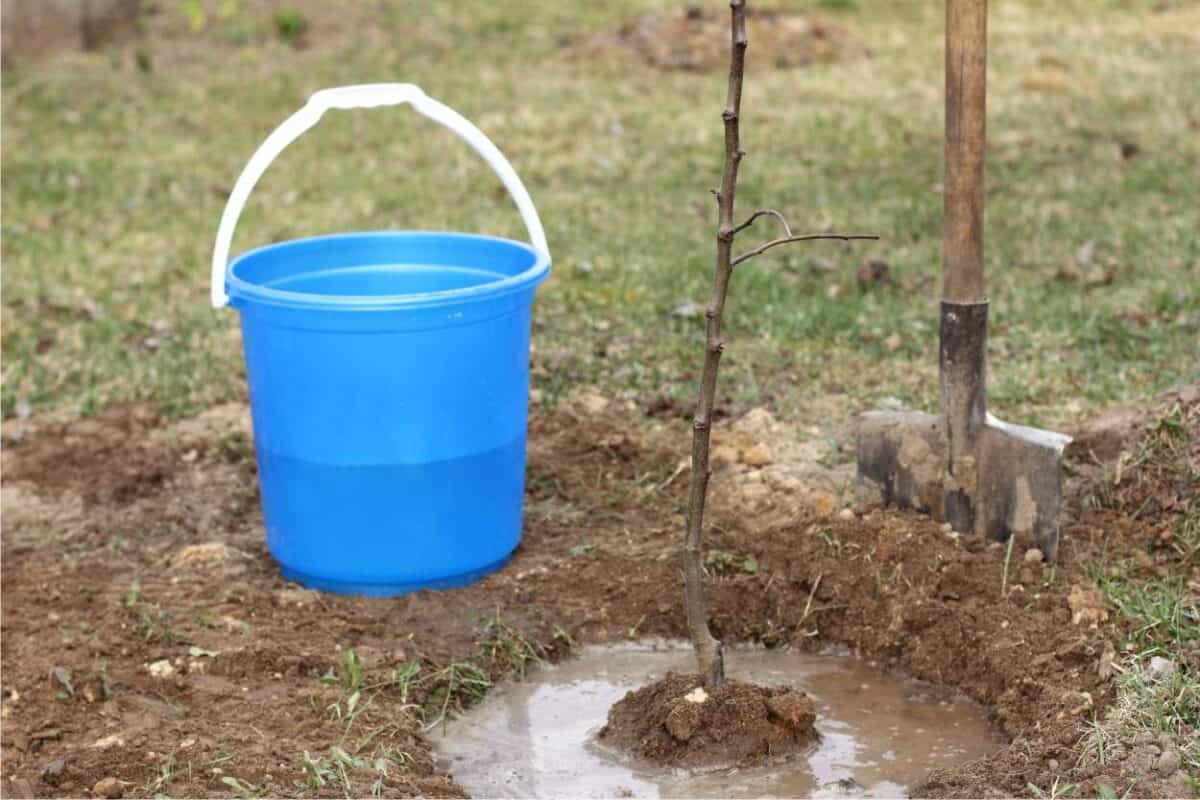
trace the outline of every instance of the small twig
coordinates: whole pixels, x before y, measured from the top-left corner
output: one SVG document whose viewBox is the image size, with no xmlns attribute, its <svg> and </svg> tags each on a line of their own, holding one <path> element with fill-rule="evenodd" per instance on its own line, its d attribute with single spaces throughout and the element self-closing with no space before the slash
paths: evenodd
<svg viewBox="0 0 1200 800">
<path fill-rule="evenodd" d="M 797 627 L 803 624 L 809 615 L 814 597 L 823 577 L 823 573 L 819 573 L 809 593 L 801 619 L 797 625 Z"/>
<path fill-rule="evenodd" d="M 659 484 L 644 490 L 644 494 L 651 494 L 655 492 L 660 491 L 668 486 L 684 471 L 689 467 L 688 461 L 681 461 L 673 473 L 669 477 Z"/>
<path fill-rule="evenodd" d="M 750 227 L 759 217 L 766 216 L 773 216 L 779 221 L 783 228 L 786 236 L 793 236 L 792 231 L 785 217 L 779 212 L 773 209 L 761 209 L 756 211 L 744 222 L 736 227 L 733 232 L 735 235 L 741 231 Z"/>
<path fill-rule="evenodd" d="M 1001 596 L 1006 598 L 1007 594 L 1007 585 L 1009 566 L 1015 540 L 1015 535 L 1010 535 L 1005 551 L 1005 556 L 1002 569 Z"/>
<path fill-rule="evenodd" d="M 730 265 L 731 269 L 741 263 L 780 245 L 794 242 L 827 239 L 846 241 L 857 240 L 878 240 L 880 236 L 873 234 L 807 234 L 803 235 L 792 235 L 769 241 L 752 250 L 734 258 Z"/>
</svg>

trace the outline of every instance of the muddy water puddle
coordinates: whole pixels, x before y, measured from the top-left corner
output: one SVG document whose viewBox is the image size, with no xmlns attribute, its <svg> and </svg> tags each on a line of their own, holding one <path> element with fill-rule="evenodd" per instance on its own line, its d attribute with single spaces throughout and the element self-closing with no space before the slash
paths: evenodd
<svg viewBox="0 0 1200 800">
<path fill-rule="evenodd" d="M 675 644 L 583 648 L 579 657 L 533 672 L 525 681 L 496 688 L 482 704 L 439 730 L 434 742 L 440 763 L 474 797 L 901 797 L 933 768 L 954 765 L 992 753 L 1003 743 L 980 707 L 953 693 L 909 679 L 895 677 L 848 655 L 819 655 L 760 649 L 735 650 L 727 655 L 728 675 L 745 681 L 802 688 L 819 704 L 818 728 L 823 738 L 811 751 L 782 764 L 700 773 L 666 769 L 638 762 L 598 744 L 595 735 L 604 724 L 610 706 L 630 691 L 670 672 L 693 669 L 690 650 Z"/>
</svg>

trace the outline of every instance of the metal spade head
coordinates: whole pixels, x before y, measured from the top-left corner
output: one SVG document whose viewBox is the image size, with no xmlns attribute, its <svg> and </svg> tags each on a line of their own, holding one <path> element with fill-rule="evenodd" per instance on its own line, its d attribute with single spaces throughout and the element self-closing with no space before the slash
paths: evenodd
<svg viewBox="0 0 1200 800">
<path fill-rule="evenodd" d="M 1056 555 L 1062 491 L 1062 457 L 1070 438 L 1062 434 L 1006 423 L 988 414 L 977 436 L 973 455 L 961 460 L 954 476 L 949 471 L 950 442 L 943 416 L 920 413 L 873 411 L 860 416 L 858 436 L 858 485 L 861 505 L 892 505 L 921 511 L 963 533 L 977 533 L 1002 542 L 1014 534 L 1033 542 L 1050 562 Z"/>
</svg>

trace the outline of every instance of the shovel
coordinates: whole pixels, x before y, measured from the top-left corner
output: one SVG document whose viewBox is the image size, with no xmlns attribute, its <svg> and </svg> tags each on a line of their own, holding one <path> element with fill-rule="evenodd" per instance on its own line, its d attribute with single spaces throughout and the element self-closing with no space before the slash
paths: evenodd
<svg viewBox="0 0 1200 800">
<path fill-rule="evenodd" d="M 1062 454 L 1070 438 L 1063 434 L 1004 423 L 986 412 L 986 342 L 988 311 L 983 269 L 984 175 L 986 99 L 986 0 L 946 0 L 946 85 L 943 296 L 941 307 L 939 362 L 942 415 L 907 412 L 867 412 L 860 417 L 857 466 L 860 505 L 880 503 L 917 509 L 951 525 L 956 532 L 981 534 L 1001 542 L 1015 534 L 1032 540 L 1048 562 L 1055 559 L 1062 488 Z"/>
</svg>

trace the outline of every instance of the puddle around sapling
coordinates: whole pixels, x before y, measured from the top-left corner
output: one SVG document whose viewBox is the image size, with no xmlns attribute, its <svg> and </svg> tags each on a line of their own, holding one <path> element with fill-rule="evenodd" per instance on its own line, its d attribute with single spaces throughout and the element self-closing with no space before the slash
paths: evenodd
<svg viewBox="0 0 1200 800">
<path fill-rule="evenodd" d="M 983 708 L 951 692 L 910 679 L 893 676 L 849 655 L 818 655 L 779 650 L 737 649 L 726 654 L 729 677 L 769 685 L 791 685 L 805 690 L 819 706 L 817 726 L 823 740 L 810 751 L 777 765 L 699 773 L 648 765 L 600 745 L 594 737 L 605 722 L 609 708 L 626 693 L 674 671 L 694 670 L 691 653 L 683 644 L 638 644 L 582 648 L 578 657 L 532 672 L 525 681 L 497 686 L 481 704 L 437 730 L 433 740 L 439 763 L 473 796 L 495 798 L 532 797 L 901 797 L 933 768 L 955 765 L 992 753 L 1003 745 Z"/>
</svg>

